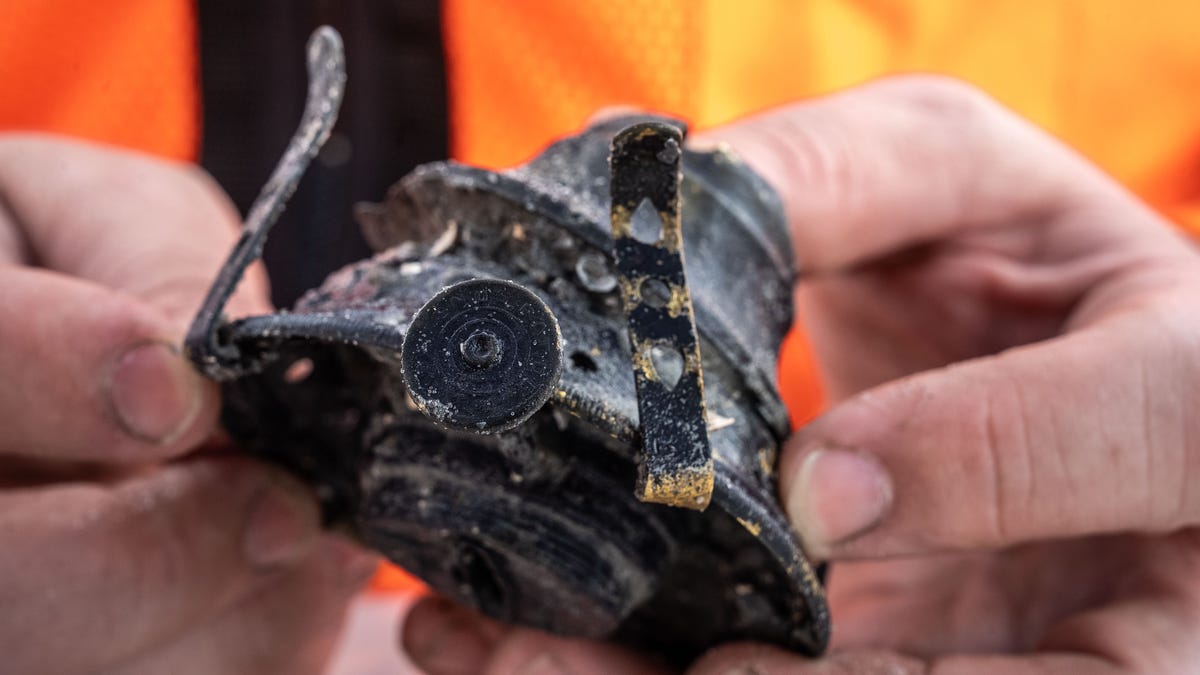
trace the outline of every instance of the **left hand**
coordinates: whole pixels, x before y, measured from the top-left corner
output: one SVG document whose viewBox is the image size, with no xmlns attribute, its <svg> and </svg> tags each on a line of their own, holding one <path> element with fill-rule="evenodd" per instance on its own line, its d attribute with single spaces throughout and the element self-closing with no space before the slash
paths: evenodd
<svg viewBox="0 0 1200 675">
<path fill-rule="evenodd" d="M 1195 576 L 1200 555 L 1200 428 L 1191 407 L 1199 397 L 1200 257 L 1178 232 L 1084 160 L 966 86 L 930 78 L 898 78 L 788 107 L 713 132 L 777 187 L 787 208 L 794 243 L 806 274 L 797 295 L 835 406 L 788 442 L 780 463 L 782 497 L 808 551 L 831 561 L 832 651 L 820 660 L 807 660 L 772 647 L 748 645 L 718 648 L 693 667 L 694 673 L 986 673 L 1193 673 L 1200 658 L 1200 589 Z M 403 637 L 411 658 L 432 673 L 654 673 L 659 667 L 616 648 L 503 627 L 437 600 L 416 607 Z"/>
<path fill-rule="evenodd" d="M 321 673 L 338 632 L 346 605 L 376 565 L 375 558 L 341 536 L 322 532 L 313 491 L 279 468 L 228 451 L 215 441 L 220 393 L 178 353 L 183 331 L 240 231 L 236 211 L 214 182 L 195 167 L 63 138 L 0 133 L 0 650 L 3 672 L 72 675 L 101 672 L 119 674 Z M 261 268 L 251 269 L 233 300 L 234 312 L 262 312 L 270 309 Z"/>
</svg>

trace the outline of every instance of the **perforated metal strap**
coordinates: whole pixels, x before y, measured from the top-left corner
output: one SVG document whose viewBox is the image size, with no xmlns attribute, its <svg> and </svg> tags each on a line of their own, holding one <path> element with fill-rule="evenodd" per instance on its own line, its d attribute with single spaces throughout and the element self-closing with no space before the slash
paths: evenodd
<svg viewBox="0 0 1200 675">
<path fill-rule="evenodd" d="M 710 503 L 713 487 L 713 461 L 707 430 L 699 343 L 685 274 L 680 212 L 681 150 L 682 133 L 678 127 L 658 122 L 645 122 L 624 129 L 613 139 L 611 159 L 611 220 L 617 271 L 631 344 L 643 450 L 636 490 L 640 500 L 702 510 Z"/>
</svg>

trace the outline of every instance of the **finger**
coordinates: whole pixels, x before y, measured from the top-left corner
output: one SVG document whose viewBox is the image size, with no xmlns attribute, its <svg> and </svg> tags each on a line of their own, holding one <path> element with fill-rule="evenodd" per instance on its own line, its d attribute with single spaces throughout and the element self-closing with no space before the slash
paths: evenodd
<svg viewBox="0 0 1200 675">
<path fill-rule="evenodd" d="M 1166 537 L 1155 537 L 1145 542 L 1143 561 L 1114 579 L 1107 590 L 1112 596 L 1111 602 L 1089 611 L 1072 615 L 1052 626 L 1043 637 L 1038 649 L 1066 652 L 1092 653 L 1139 673 L 1161 673 L 1190 672 L 1200 661 L 1200 644 L 1195 640 L 1196 628 L 1200 623 L 1200 589 L 1195 582 L 1198 537 L 1194 529 Z"/>
<path fill-rule="evenodd" d="M 697 144 L 726 145 L 777 189 L 784 203 L 796 253 L 803 269 L 814 272 L 844 268 L 959 232 L 1019 219 L 1047 220 L 1102 191 L 1106 202 L 1124 201 L 1109 180 L 1068 149 L 1005 110 L 976 89 L 943 77 L 910 76 L 886 79 L 831 96 L 787 106 L 697 135 Z"/>
<path fill-rule="evenodd" d="M 927 551 L 997 547 L 1025 541 L 1123 531 L 1166 531 L 1200 520 L 1200 491 L 1194 477 L 1200 466 L 1199 427 L 1186 402 L 1196 400 L 1200 372 L 1182 353 L 1191 340 L 1176 308 L 1125 315 L 1067 336 L 892 382 L 845 401 L 801 431 L 789 442 L 781 467 L 782 491 L 790 516 L 815 556 L 842 558 L 872 558 Z"/>
<path fill-rule="evenodd" d="M 819 660 L 809 660 L 776 648 L 759 645 L 738 645 L 714 650 L 688 671 L 688 675 L 731 675 L 745 673 L 757 675 L 929 675 L 934 673 L 940 675 L 1072 675 L 1079 673 L 1113 675 L 1122 671 L 1113 664 L 1096 657 L 1070 653 L 1017 656 L 950 656 L 928 661 L 892 652 L 874 651 L 849 651 L 831 654 Z"/>
<path fill-rule="evenodd" d="M 0 218 L 0 243 L 9 242 L 4 258 L 55 269 L 139 297 L 165 312 L 180 328 L 180 336 L 235 241 L 240 227 L 236 210 L 211 179 L 193 166 L 168 162 L 129 151 L 38 135 L 9 135 L 0 138 L 0 203 L 7 207 L 7 218 Z M 269 308 L 264 273 L 258 265 L 249 272 L 230 308 L 233 313 L 261 313 Z M 10 249 L 23 241 L 24 261 Z"/>
<path fill-rule="evenodd" d="M 0 493 L 0 577 L 0 644 L 11 672 L 96 672 L 177 637 L 191 626 L 199 626 L 307 556 L 319 534 L 318 510 L 308 490 L 282 473 L 246 459 L 206 458 L 156 468 L 114 487 L 78 483 Z M 70 649 L 45 650 L 47 634 L 69 640 Z"/>
<path fill-rule="evenodd" d="M 10 267 L 0 269 L 0 346 L 0 418 L 5 420 L 4 434 L 0 434 L 0 454 L 107 462 L 129 462 L 175 456 L 199 443 L 214 427 L 218 408 L 216 386 L 203 380 L 175 349 L 171 323 L 163 314 L 131 298 L 87 282 L 42 270 Z"/>
<path fill-rule="evenodd" d="M 510 628 L 440 598 L 428 598 L 417 604 L 405 621 L 402 637 L 403 649 L 416 666 L 431 675 L 450 675 L 488 673 L 492 675 L 554 674 L 573 675 L 603 675 L 609 673 L 627 673 L 631 675 L 657 675 L 668 671 L 654 663 L 612 644 L 553 636 L 533 629 Z"/>
<path fill-rule="evenodd" d="M 286 673 L 290 675 L 317 675 L 323 673 L 344 622 L 348 605 L 369 579 L 378 563 L 378 558 L 337 534 L 322 534 L 310 554 L 300 564 L 273 577 L 260 588 L 229 607 L 205 624 L 191 629 L 174 642 L 138 655 L 135 659 L 111 671 L 113 675 L 160 673 L 183 675 Z M 372 645 L 374 649 L 388 648 L 383 645 Z"/>
</svg>

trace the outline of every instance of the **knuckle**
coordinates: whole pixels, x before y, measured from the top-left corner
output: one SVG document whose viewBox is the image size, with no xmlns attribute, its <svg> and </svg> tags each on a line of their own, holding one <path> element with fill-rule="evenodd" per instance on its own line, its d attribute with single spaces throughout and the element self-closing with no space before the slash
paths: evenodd
<svg viewBox="0 0 1200 675">
<path fill-rule="evenodd" d="M 981 515 L 980 521 L 984 524 L 982 538 L 989 543 L 1007 542 L 1013 533 L 1013 510 L 1016 505 L 1028 502 L 1030 497 L 1026 471 L 1016 470 L 1018 460 L 1022 469 L 1028 466 L 1030 449 L 1018 440 L 1028 435 L 1027 422 L 1019 402 L 1010 393 L 1015 390 L 1006 387 L 995 387 L 982 397 L 982 408 L 978 448 L 981 460 L 980 487 L 986 490 L 987 498 L 980 501 Z M 1012 499 L 1016 495 L 1023 495 L 1018 499 Z"/>
<path fill-rule="evenodd" d="M 782 120 L 782 124 L 769 126 L 764 129 L 765 143 L 768 147 L 774 148 L 786 174 L 808 189 L 834 196 L 846 196 L 854 176 L 851 171 L 850 152 L 853 146 L 844 133 L 838 133 L 837 128 L 824 128 L 809 121 L 789 117 Z"/>
<path fill-rule="evenodd" d="M 1200 523 L 1200 485 L 1196 480 L 1200 465 L 1200 424 L 1187 403 L 1200 397 L 1200 368 L 1190 356 L 1200 351 L 1200 334 L 1195 317 L 1197 304 L 1180 294 L 1168 294 L 1147 305 L 1139 317 L 1142 323 L 1139 362 L 1141 372 L 1139 398 L 1142 413 L 1139 420 L 1146 443 L 1143 450 L 1153 471 L 1147 471 L 1145 494 L 1153 496 L 1150 505 L 1154 521 L 1170 529 Z"/>
<path fill-rule="evenodd" d="M 789 219 L 799 222 L 822 220 L 837 214 L 839 218 L 849 219 L 869 198 L 862 174 L 864 149 L 856 130 L 839 118 L 837 109 L 814 106 L 794 108 L 771 118 L 770 122 L 756 126 L 752 152 L 765 166 L 754 166 L 773 178 L 776 188 L 780 190 Z M 835 227 L 791 227 L 792 242 L 803 267 L 823 267 L 831 257 L 836 259 L 837 241 L 841 236 Z"/>
</svg>

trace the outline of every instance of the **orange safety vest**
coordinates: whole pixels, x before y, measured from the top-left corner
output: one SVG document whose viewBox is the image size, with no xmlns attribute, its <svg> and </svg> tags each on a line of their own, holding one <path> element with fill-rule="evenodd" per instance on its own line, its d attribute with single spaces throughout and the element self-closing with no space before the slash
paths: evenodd
<svg viewBox="0 0 1200 675">
<path fill-rule="evenodd" d="M 92 0 L 3 0 L 0 22 L 0 130 L 35 130 L 67 134 L 137 149 L 175 159 L 188 160 L 196 158 L 199 134 L 199 102 L 195 19 L 192 0 L 122 0 L 118 2 L 96 2 Z"/>
<path fill-rule="evenodd" d="M 681 116 L 697 128 L 709 127 L 767 107 L 832 91 L 889 73 L 921 71 L 947 73 L 973 83 L 1085 154 L 1165 215 L 1200 233 L 1200 4 L 1193 0 L 1161 0 L 1132 7 L 1126 0 L 560 0 L 443 0 L 453 153 L 460 160 L 486 166 L 509 166 L 532 156 L 551 139 L 577 129 L 593 110 L 618 103 Z M 0 129 L 41 129 L 101 140 L 181 159 L 195 157 L 199 127 L 193 6 L 189 0 L 129 0 L 105 4 L 92 0 L 6 0 L 0 27 Z M 812 359 L 801 335 L 787 339 L 781 362 L 781 387 L 797 423 L 818 413 L 821 401 Z"/>
</svg>

